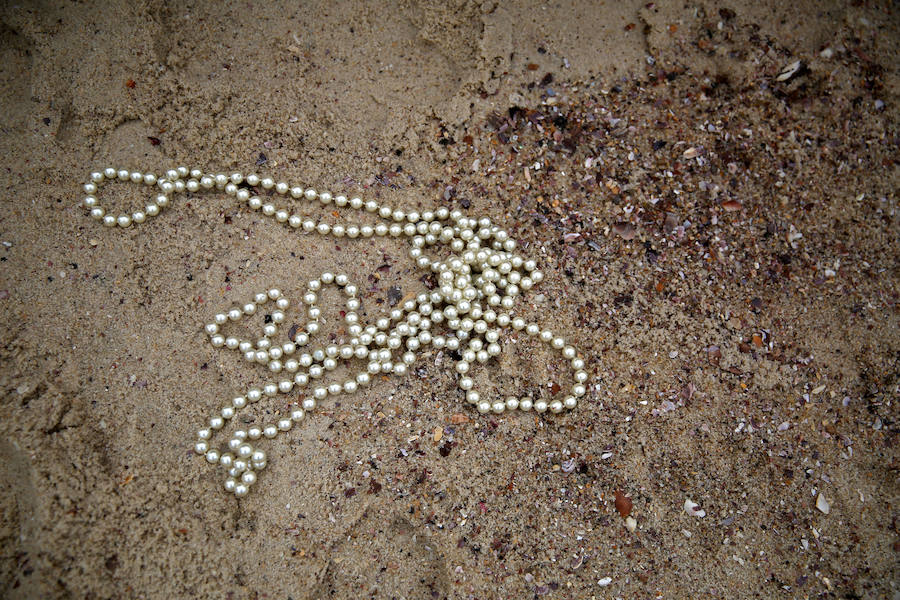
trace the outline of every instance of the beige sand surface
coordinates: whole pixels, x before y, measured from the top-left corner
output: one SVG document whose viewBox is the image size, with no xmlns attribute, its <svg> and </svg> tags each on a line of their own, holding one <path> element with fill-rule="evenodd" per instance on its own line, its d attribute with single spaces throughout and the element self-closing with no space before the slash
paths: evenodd
<svg viewBox="0 0 900 600">
<path fill-rule="evenodd" d="M 416 2 L 77 2 L 4 2 L 0 16 L 0 186 L 0 549 L 0 596 L 7 598 L 274 598 L 897 598 L 900 593 L 898 410 L 900 371 L 898 209 L 898 11 L 891 1 L 855 2 Z M 362 393 L 326 403 L 299 427 L 266 446 L 271 462 L 248 498 L 237 500 L 222 489 L 223 473 L 192 453 L 195 432 L 214 410 L 267 373 L 209 345 L 202 329 L 214 313 L 273 285 L 295 298 L 306 280 L 326 269 L 343 270 L 364 287 L 365 320 L 386 310 L 389 288 L 416 293 L 428 285 L 396 240 L 325 240 L 283 227 L 220 194 L 181 195 L 159 219 L 125 231 L 103 229 L 78 205 L 89 171 L 110 165 L 158 172 L 182 164 L 218 171 L 253 172 L 419 211 L 444 204 L 503 223 L 548 276 L 522 303 L 525 314 L 571 339 L 588 362 L 590 393 L 573 413 L 480 415 L 463 401 L 448 353 L 429 351 L 406 378 L 385 379 Z M 560 366 L 526 338 L 507 337 L 499 361 L 476 370 L 484 393 L 554 394 Z M 123 185 L 104 190 L 104 202 L 121 209 L 145 203 L 144 191 Z M 258 424 L 299 399 L 296 393 L 254 406 Z M 777 76 L 799 59 L 794 76 Z M 688 499 L 705 515 L 686 514 Z"/>
</svg>

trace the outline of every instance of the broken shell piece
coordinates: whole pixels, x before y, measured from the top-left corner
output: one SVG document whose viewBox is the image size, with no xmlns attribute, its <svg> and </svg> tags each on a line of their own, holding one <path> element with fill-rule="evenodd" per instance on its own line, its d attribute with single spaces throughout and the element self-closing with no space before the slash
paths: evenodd
<svg viewBox="0 0 900 600">
<path fill-rule="evenodd" d="M 684 510 L 688 515 L 697 517 L 701 518 L 706 516 L 706 511 L 698 507 L 700 506 L 689 499 L 686 499 L 684 505 Z"/>
<path fill-rule="evenodd" d="M 798 74 L 804 66 L 801 60 L 797 60 L 784 67 L 776 77 L 775 80 L 779 82 L 784 82 L 789 80 Z"/>
<path fill-rule="evenodd" d="M 830 513 L 831 508 L 830 504 L 822 493 L 819 493 L 816 502 L 816 506 L 820 511 L 826 515 Z"/>
<path fill-rule="evenodd" d="M 613 225 L 613 231 L 623 239 L 627 241 L 634 239 L 636 234 L 636 230 L 634 226 L 630 223 L 624 222 L 619 222 Z"/>
<path fill-rule="evenodd" d="M 625 525 L 626 529 L 630 532 L 635 532 L 637 525 L 637 520 L 633 517 L 630 516 L 625 519 Z"/>
</svg>

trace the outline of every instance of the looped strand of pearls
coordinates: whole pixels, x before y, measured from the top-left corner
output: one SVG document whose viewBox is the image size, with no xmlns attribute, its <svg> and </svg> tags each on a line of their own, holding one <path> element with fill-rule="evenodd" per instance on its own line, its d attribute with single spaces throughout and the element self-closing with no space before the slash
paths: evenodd
<svg viewBox="0 0 900 600">
<path fill-rule="evenodd" d="M 433 271 L 438 287 L 403 303 L 369 325 L 360 324 L 358 289 L 345 274 L 324 273 L 309 282 L 301 302 L 310 321 L 287 342 L 273 342 L 291 304 L 278 288 L 260 291 L 250 301 L 217 314 L 204 328 L 213 346 L 240 352 L 248 362 L 266 365 L 273 378 L 226 403 L 198 432 L 194 450 L 209 462 L 226 468 L 225 489 L 240 497 L 247 494 L 267 464 L 267 454 L 257 447 L 257 441 L 289 431 L 326 398 L 355 392 L 371 383 L 376 374 L 405 375 L 427 346 L 460 352 L 455 366 L 464 398 L 482 414 L 515 410 L 558 413 L 575 408 L 586 391 L 587 374 L 584 360 L 564 338 L 513 313 L 517 297 L 544 279 L 535 262 L 515 254 L 516 241 L 488 218 L 471 219 L 459 211 L 442 207 L 421 213 L 404 211 L 369 200 L 316 191 L 254 174 L 212 174 L 182 166 L 167 171 L 164 176 L 112 168 L 91 173 L 83 204 L 92 217 L 107 226 L 127 228 L 157 215 L 169 205 L 173 193 L 221 190 L 291 228 L 333 237 L 409 237 L 409 255 L 420 269 Z M 562 400 L 511 396 L 490 400 L 479 394 L 469 373 L 474 363 L 484 363 L 501 353 L 500 336 L 509 329 L 537 339 L 558 350 L 573 369 L 573 383 Z M 246 406 L 268 397 L 302 391 L 302 403 L 272 424 L 236 430 L 224 449 L 211 448 L 211 437 Z M 368 212 L 380 221 L 375 225 L 332 225 L 304 217 L 259 196 L 245 186 L 275 191 L 278 196 Z M 320 329 L 319 293 L 333 284 L 347 297 L 344 319 L 349 340 L 308 351 L 305 349 Z M 142 210 L 116 216 L 106 212 L 97 197 L 100 186 L 109 181 L 133 182 L 157 188 L 155 198 Z M 275 304 L 261 337 L 254 342 L 222 333 L 227 324 L 255 314 L 265 303 Z M 324 374 L 353 359 L 366 361 L 366 368 L 341 383 L 322 384 Z M 446 259 L 431 258 L 424 252 L 440 245 L 449 246 L 450 254 Z"/>
</svg>

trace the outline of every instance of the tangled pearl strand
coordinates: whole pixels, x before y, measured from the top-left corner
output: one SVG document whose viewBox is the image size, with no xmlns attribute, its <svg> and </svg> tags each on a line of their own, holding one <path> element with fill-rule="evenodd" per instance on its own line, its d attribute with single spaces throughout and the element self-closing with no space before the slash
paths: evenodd
<svg viewBox="0 0 900 600">
<path fill-rule="evenodd" d="M 443 207 L 431 211 L 407 213 L 378 203 L 291 185 L 254 174 L 207 174 L 181 166 L 158 178 L 155 174 L 109 168 L 91 173 L 83 203 L 92 217 L 107 226 L 125 228 L 145 222 L 168 206 L 173 193 L 219 189 L 291 228 L 340 238 L 407 237 L 412 241 L 409 254 L 419 268 L 436 273 L 437 289 L 417 295 L 365 327 L 360 323 L 358 289 L 345 275 L 327 272 L 309 282 L 302 301 L 309 320 L 287 343 L 273 343 L 291 302 L 276 288 L 258 292 L 251 301 L 218 314 L 204 328 L 213 346 L 240 352 L 248 362 L 266 365 L 275 379 L 232 399 L 198 432 L 194 450 L 212 464 L 219 464 L 227 470 L 225 489 L 239 497 L 246 496 L 267 464 L 267 454 L 255 445 L 262 436 L 270 439 L 288 431 L 327 398 L 357 392 L 379 374 L 405 375 L 426 346 L 460 352 L 458 384 L 468 402 L 483 414 L 515 410 L 557 413 L 575 408 L 588 380 L 584 361 L 565 339 L 512 313 L 516 298 L 544 278 L 536 263 L 514 253 L 517 242 L 485 216 L 477 220 Z M 512 397 L 491 401 L 481 397 L 469 372 L 474 363 L 485 363 L 501 352 L 500 335 L 507 326 L 537 338 L 561 353 L 574 370 L 574 382 L 563 401 Z M 273 424 L 236 431 L 223 451 L 210 447 L 210 438 L 243 408 L 264 398 L 312 388 L 299 405 Z M 366 211 L 381 218 L 377 225 L 332 225 L 295 214 L 253 193 L 256 186 L 290 198 Z M 304 351 L 320 328 L 319 294 L 326 285 L 338 287 L 346 297 L 347 342 Z M 132 214 L 109 215 L 96 197 L 100 187 L 107 181 L 131 182 L 157 188 L 155 200 Z M 223 326 L 252 315 L 270 301 L 275 307 L 263 329 L 263 336 L 254 342 L 223 334 Z M 365 369 L 342 383 L 320 384 L 324 374 L 353 359 L 368 361 Z M 452 254 L 446 259 L 431 259 L 424 251 L 439 245 L 448 245 Z M 432 332 L 443 324 L 444 333 Z"/>
</svg>

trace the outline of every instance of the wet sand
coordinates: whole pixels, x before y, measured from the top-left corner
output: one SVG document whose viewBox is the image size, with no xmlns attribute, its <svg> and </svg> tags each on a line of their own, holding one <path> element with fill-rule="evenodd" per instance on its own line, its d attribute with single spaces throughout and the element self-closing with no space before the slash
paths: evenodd
<svg viewBox="0 0 900 600">
<path fill-rule="evenodd" d="M 0 590 L 5 598 L 612 598 L 895 597 L 900 594 L 897 441 L 900 339 L 898 300 L 898 15 L 892 3 L 784 3 L 506 2 L 249 4 L 200 2 L 168 7 L 159 2 L 91 4 L 6 3 L 2 10 L 0 147 L 5 158 L 0 209 L 0 392 Z M 217 408 L 268 374 L 209 344 L 202 327 L 217 313 L 274 285 L 296 300 L 309 279 L 326 270 L 346 272 L 362 288 L 363 320 L 370 323 L 397 299 L 432 286 L 397 239 L 328 239 L 290 229 L 217 193 L 181 194 L 160 217 L 126 230 L 98 226 L 79 203 L 90 171 L 108 166 L 160 172 L 182 164 L 218 172 L 253 172 L 419 212 L 441 205 L 492 219 L 506 228 L 547 277 L 520 300 L 521 313 L 571 340 L 587 363 L 589 392 L 572 413 L 481 415 L 463 400 L 451 353 L 429 349 L 406 377 L 383 378 L 363 392 L 325 402 L 289 433 L 267 443 L 269 464 L 246 499 L 222 490 L 223 471 L 192 453 L 196 432 Z M 555 357 L 523 335 L 506 335 L 501 356 L 474 371 L 481 393 L 558 397 L 569 376 Z M 103 189 L 103 202 L 119 211 L 145 204 L 147 191 L 125 184 Z M 298 392 L 257 403 L 241 426 L 266 423 L 301 398 Z M 336 223 L 357 222 L 356 213 L 309 208 L 309 213 Z M 322 295 L 325 319 L 335 319 L 337 295 Z"/>
</svg>

